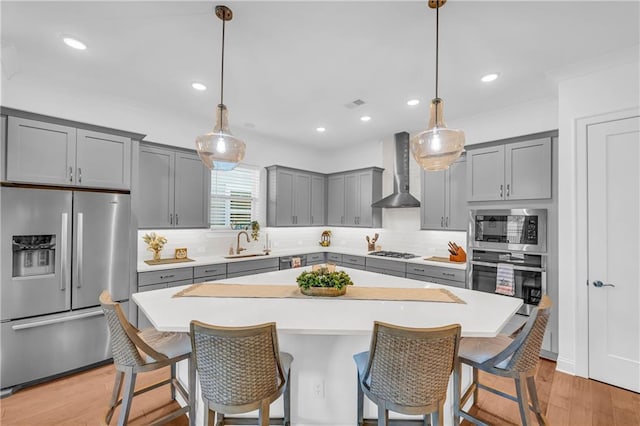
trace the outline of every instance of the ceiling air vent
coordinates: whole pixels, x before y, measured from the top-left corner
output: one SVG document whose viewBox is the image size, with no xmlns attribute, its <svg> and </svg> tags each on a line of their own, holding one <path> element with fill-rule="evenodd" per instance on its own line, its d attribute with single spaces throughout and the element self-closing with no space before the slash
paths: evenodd
<svg viewBox="0 0 640 426">
<path fill-rule="evenodd" d="M 353 109 L 357 108 L 362 105 L 366 102 L 360 99 L 357 99 L 345 105 L 345 107 L 349 109 Z"/>
</svg>

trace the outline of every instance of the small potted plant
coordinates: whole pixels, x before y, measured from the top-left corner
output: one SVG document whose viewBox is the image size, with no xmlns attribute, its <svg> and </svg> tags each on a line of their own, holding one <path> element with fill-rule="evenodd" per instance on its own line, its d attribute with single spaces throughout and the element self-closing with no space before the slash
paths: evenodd
<svg viewBox="0 0 640 426">
<path fill-rule="evenodd" d="M 315 265 L 311 272 L 306 271 L 299 275 L 296 280 L 303 295 L 331 297 L 345 295 L 348 285 L 354 285 L 347 273 L 343 271 L 335 271 L 335 265 Z"/>
</svg>

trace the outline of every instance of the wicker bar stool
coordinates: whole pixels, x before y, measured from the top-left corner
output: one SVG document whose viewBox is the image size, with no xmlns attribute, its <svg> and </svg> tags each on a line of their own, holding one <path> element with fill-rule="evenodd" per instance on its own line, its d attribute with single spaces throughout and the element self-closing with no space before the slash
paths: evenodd
<svg viewBox="0 0 640 426">
<path fill-rule="evenodd" d="M 191 347 L 188 335 L 184 333 L 170 333 L 160 332 L 152 328 L 141 331 L 129 323 L 124 314 L 120 305 L 112 301 L 110 294 L 104 290 L 99 299 L 106 318 L 111 337 L 112 354 L 116 370 L 116 374 L 112 397 L 104 421 L 109 424 L 117 406 L 122 405 L 119 418 L 118 425 L 126 425 L 127 423 L 133 397 L 166 384 L 171 384 L 171 400 L 175 399 L 176 388 L 185 400 L 191 403 L 187 392 L 176 378 L 175 369 L 177 361 L 189 359 L 191 351 Z M 171 378 L 149 386 L 134 392 L 137 373 L 155 370 L 169 365 L 171 369 Z M 153 424 L 162 424 L 178 417 L 188 412 L 189 405 L 174 411 L 163 417 L 156 420 Z M 124 395 L 119 399 L 123 384 L 124 377 Z"/>
<path fill-rule="evenodd" d="M 269 425 L 271 420 L 279 424 L 290 425 L 290 366 L 293 358 L 289 353 L 279 351 L 276 324 L 270 323 L 246 327 L 222 327 L 210 325 L 197 321 L 192 321 L 190 326 L 195 368 L 198 374 L 202 397 L 205 405 L 205 418 L 208 425 L 245 424 L 244 419 L 224 417 L 226 415 L 244 413 L 259 409 L 258 425 L 263 426 Z M 270 404 L 284 394 L 284 417 L 281 419 L 269 419 Z"/>
<path fill-rule="evenodd" d="M 443 426 L 443 410 L 449 379 L 454 368 L 460 340 L 461 326 L 456 324 L 435 328 L 411 328 L 396 326 L 375 321 L 373 330 L 370 351 L 354 355 L 358 373 L 357 424 L 364 425 L 363 408 L 365 395 L 378 406 L 378 426 L 389 425 L 388 410 L 404 414 L 415 415 L 423 415 L 423 424 L 431 424 L 431 419 L 437 425 Z"/>
<path fill-rule="evenodd" d="M 539 424 L 544 425 L 548 423 L 540 407 L 535 382 L 535 375 L 542 343 L 552 304 L 550 298 L 545 295 L 522 328 L 511 336 L 501 335 L 494 338 L 463 338 L 460 345 L 459 361 L 473 367 L 473 381 L 471 385 L 456 405 L 459 416 L 477 424 L 486 424 L 461 409 L 473 393 L 475 403 L 477 403 L 478 389 L 484 389 L 514 401 L 518 402 L 522 425 L 531 425 L 529 409 L 533 410 Z M 478 370 L 499 376 L 513 378 L 515 382 L 517 397 L 512 396 L 478 382 Z M 454 387 L 454 391 L 457 399 L 460 394 L 460 381 L 457 377 Z M 527 392 L 527 388 L 531 402 L 530 406 Z"/>
</svg>

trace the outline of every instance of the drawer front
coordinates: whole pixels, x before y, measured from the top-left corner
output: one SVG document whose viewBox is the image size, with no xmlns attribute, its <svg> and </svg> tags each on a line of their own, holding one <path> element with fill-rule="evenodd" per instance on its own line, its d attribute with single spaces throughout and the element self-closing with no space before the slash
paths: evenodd
<svg viewBox="0 0 640 426">
<path fill-rule="evenodd" d="M 255 260 L 236 262 L 227 264 L 227 273 L 230 278 L 232 273 L 233 274 L 240 272 L 256 273 L 252 271 L 261 269 L 270 268 L 276 268 L 272 270 L 279 270 L 279 260 L 278 256 L 273 258 L 261 259 Z"/>
<path fill-rule="evenodd" d="M 407 274 L 422 275 L 448 280 L 465 282 L 466 271 L 457 269 L 442 267 L 438 267 L 426 265 L 413 264 L 407 263 Z"/>
<path fill-rule="evenodd" d="M 159 270 L 160 271 L 143 272 L 138 274 L 138 286 L 140 287 L 148 285 L 164 283 L 183 280 L 193 280 L 193 268 L 177 268 L 179 269 Z"/>
<path fill-rule="evenodd" d="M 400 277 L 405 277 L 405 272 L 403 271 L 399 271 L 383 268 L 379 268 L 371 266 L 367 263 L 366 270 L 372 272 Z"/>
<path fill-rule="evenodd" d="M 227 274 L 227 278 L 232 278 L 244 276 L 251 275 L 268 272 L 276 271 L 279 269 L 276 267 L 268 267 L 270 268 L 265 268 L 256 270 L 244 271 L 230 272 Z"/>
<path fill-rule="evenodd" d="M 345 266 L 349 265 L 350 266 L 357 265 L 363 267 L 361 268 L 355 268 L 358 269 L 364 269 L 365 263 L 365 258 L 361 256 L 347 255 L 342 254 L 342 261 Z"/>
<path fill-rule="evenodd" d="M 367 271 L 369 267 L 370 267 L 395 271 L 400 272 L 404 275 L 406 268 L 406 263 L 404 262 L 385 259 L 374 258 L 370 257 L 366 257 L 366 261 Z"/>
<path fill-rule="evenodd" d="M 328 253 L 327 256 L 327 261 L 329 261 L 337 264 L 341 264 L 342 260 L 342 254 L 336 253 Z"/>
<path fill-rule="evenodd" d="M 414 274 L 407 272 L 406 277 L 406 278 L 411 279 L 427 282 L 434 282 L 432 278 L 424 275 L 420 275 Z"/>
<path fill-rule="evenodd" d="M 438 279 L 434 282 L 436 282 L 439 284 L 451 286 L 461 288 L 465 288 L 466 286 L 465 282 L 456 281 L 444 279 Z"/>
<path fill-rule="evenodd" d="M 223 280 L 227 277 L 226 273 L 224 274 L 209 276 L 198 277 L 193 280 L 194 284 L 212 281 Z"/>
<path fill-rule="evenodd" d="M 216 275 L 226 275 L 227 271 L 227 264 L 214 264 L 210 265 L 206 265 L 202 266 L 194 267 L 194 278 L 198 278 Z"/>
<path fill-rule="evenodd" d="M 167 287 L 169 288 L 176 287 L 193 284 L 193 279 L 187 279 L 189 280 L 184 280 L 172 282 L 168 283 Z"/>
<path fill-rule="evenodd" d="M 313 264 L 324 263 L 325 261 L 325 253 L 312 253 L 307 255 L 307 264 L 309 265 Z"/>
<path fill-rule="evenodd" d="M 343 262 L 341 266 L 353 269 L 361 270 L 365 270 L 365 266 L 363 265 L 352 264 L 348 264 Z"/>
</svg>

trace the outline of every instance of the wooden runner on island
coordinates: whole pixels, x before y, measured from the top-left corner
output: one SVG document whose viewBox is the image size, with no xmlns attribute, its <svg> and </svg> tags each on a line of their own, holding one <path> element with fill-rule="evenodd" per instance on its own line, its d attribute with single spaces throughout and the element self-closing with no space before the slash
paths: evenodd
<svg viewBox="0 0 640 426">
<path fill-rule="evenodd" d="M 229 298 L 309 298 L 343 300 L 374 300 L 397 301 L 410 301 L 456 303 L 467 304 L 464 301 L 447 289 L 437 288 L 403 288 L 371 287 L 349 286 L 345 295 L 329 298 L 302 295 L 298 286 L 286 285 L 263 285 L 241 284 L 230 284 L 218 283 L 214 284 L 200 283 L 191 286 L 177 293 L 172 297 L 206 297 Z"/>
</svg>

